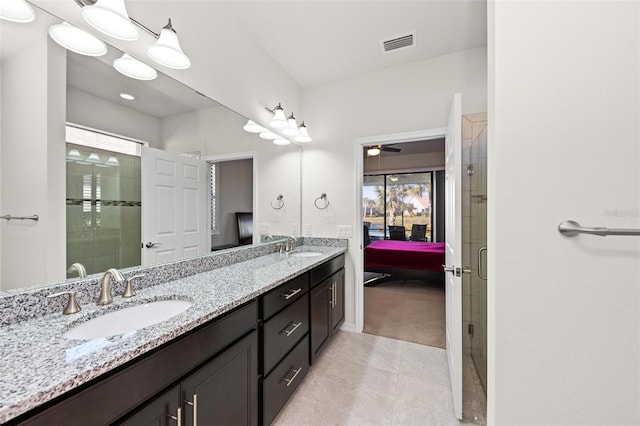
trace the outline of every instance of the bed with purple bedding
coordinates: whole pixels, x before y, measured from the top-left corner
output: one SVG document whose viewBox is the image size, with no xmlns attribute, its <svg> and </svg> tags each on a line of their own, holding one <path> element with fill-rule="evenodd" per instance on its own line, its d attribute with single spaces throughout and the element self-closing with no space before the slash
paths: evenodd
<svg viewBox="0 0 640 426">
<path fill-rule="evenodd" d="M 376 240 L 364 248 L 364 271 L 369 272 L 378 272 L 396 276 L 398 275 L 418 278 L 425 277 L 441 277 L 443 272 L 443 266 L 445 259 L 445 243 L 439 242 L 400 241 L 394 240 Z"/>
</svg>

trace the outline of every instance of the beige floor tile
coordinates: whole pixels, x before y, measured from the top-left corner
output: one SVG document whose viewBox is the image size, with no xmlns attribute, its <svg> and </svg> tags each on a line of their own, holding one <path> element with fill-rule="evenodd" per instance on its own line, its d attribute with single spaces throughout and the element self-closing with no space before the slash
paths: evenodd
<svg viewBox="0 0 640 426">
<path fill-rule="evenodd" d="M 446 351 L 447 350 L 405 342 L 403 346 L 400 369 L 400 375 L 412 377 L 438 384 L 450 387 L 450 383 Z"/>
<path fill-rule="evenodd" d="M 458 426 L 459 422 L 455 417 L 453 406 L 451 391 L 449 387 L 409 377 L 401 377 L 401 384 L 397 395 L 394 410 L 393 425 L 429 425 L 448 426 L 446 425 Z"/>
<path fill-rule="evenodd" d="M 383 394 L 395 394 L 398 381 L 398 374 L 387 370 L 368 365 L 361 364 L 353 361 L 341 359 L 335 359 L 326 368 L 325 373 L 344 378 L 350 381 L 354 386 Z"/>
<path fill-rule="evenodd" d="M 298 413 L 296 418 L 292 418 L 292 423 L 288 423 L 288 425 L 305 426 L 330 426 L 334 425 L 339 426 L 344 425 L 348 416 L 339 407 L 339 406 L 323 404 L 315 401 L 307 401 L 304 408 Z"/>
<path fill-rule="evenodd" d="M 335 357 L 340 359 L 349 360 L 358 363 L 398 373 L 400 366 L 400 362 L 403 342 L 383 337 L 370 335 L 363 333 L 361 334 L 354 334 L 347 339 L 340 350 Z"/>
</svg>

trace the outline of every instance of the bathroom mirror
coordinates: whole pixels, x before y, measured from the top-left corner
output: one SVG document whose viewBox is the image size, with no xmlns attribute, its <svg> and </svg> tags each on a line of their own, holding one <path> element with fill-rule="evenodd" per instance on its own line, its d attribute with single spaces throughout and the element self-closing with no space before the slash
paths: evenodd
<svg viewBox="0 0 640 426">
<path fill-rule="evenodd" d="M 49 27 L 62 21 L 34 5 L 36 19 L 29 23 L 0 22 L 0 216 L 24 217 L 38 215 L 38 220 L 0 219 L 0 291 L 38 286 L 67 279 L 67 270 L 77 259 L 67 257 L 67 235 L 71 225 L 68 210 L 74 202 L 88 206 L 79 216 L 88 226 L 101 227 L 107 220 L 95 221 L 97 203 L 104 213 L 109 206 L 127 208 L 124 203 L 136 203 L 144 209 L 145 192 L 106 200 L 107 182 L 116 166 L 124 168 L 130 158 L 109 155 L 108 139 L 119 136 L 136 141 L 164 152 L 210 160 L 219 164 L 217 186 L 219 203 L 223 203 L 222 193 L 233 193 L 234 180 L 220 175 L 226 161 L 250 161 L 253 198 L 249 210 L 253 210 L 254 243 L 260 234 L 290 235 L 298 230 L 300 221 L 300 149 L 295 145 L 281 147 L 242 130 L 246 118 L 158 71 L 158 77 L 151 81 L 135 80 L 122 75 L 112 67 L 113 60 L 122 56 L 122 52 L 107 44 L 108 54 L 98 57 L 82 56 L 64 49 L 48 37 Z M 90 195 L 69 196 L 75 180 L 68 178 L 68 164 L 74 163 L 70 134 L 65 123 L 73 123 L 79 129 L 71 137 L 74 143 L 83 138 L 83 131 L 94 132 L 102 150 L 94 150 L 102 164 L 86 164 L 92 148 L 78 151 L 82 158 L 74 171 L 82 174 L 82 167 L 100 168 L 105 194 L 102 204 L 94 182 L 88 186 Z M 83 255 L 91 250 L 106 260 L 101 268 L 106 269 L 114 242 L 105 237 L 102 241 L 86 241 L 75 250 Z M 206 201 L 198 203 L 198 216 L 211 216 L 208 193 Z M 218 203 L 218 223 L 236 220 Z M 131 161 L 131 166 L 121 177 L 133 179 L 141 173 Z M 127 223 L 120 232 L 130 237 L 137 236 Z M 224 230 L 218 229 L 211 245 L 225 246 L 221 238 L 215 239 Z M 280 194 L 284 195 L 284 208 L 273 209 Z M 145 235 L 141 228 L 139 246 L 144 251 Z M 132 94 L 136 99 L 128 101 L 120 97 L 121 93 Z M 171 261 L 170 257 L 156 257 L 157 262 Z M 157 200 L 153 206 L 160 211 L 165 209 Z M 152 263 L 141 256 L 143 265 Z M 236 230 L 234 222 L 225 228 Z M 220 210 L 230 217 L 221 218 Z"/>
</svg>

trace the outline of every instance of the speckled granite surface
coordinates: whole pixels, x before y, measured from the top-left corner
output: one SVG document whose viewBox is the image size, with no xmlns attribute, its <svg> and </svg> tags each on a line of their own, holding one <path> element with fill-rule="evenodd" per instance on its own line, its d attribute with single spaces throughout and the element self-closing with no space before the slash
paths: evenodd
<svg viewBox="0 0 640 426">
<path fill-rule="evenodd" d="M 327 239 L 301 239 L 294 251 L 315 251 L 323 254 L 311 257 L 295 257 L 289 254 L 264 254 L 256 257 L 255 249 L 273 251 L 271 245 L 262 245 L 238 250 L 155 267 L 136 288 L 138 295 L 131 299 L 114 298 L 114 303 L 106 307 L 97 307 L 93 302 L 98 286 L 96 278 L 90 283 L 92 291 L 89 303 L 81 301 L 82 309 L 80 313 L 66 316 L 61 314 L 61 303 L 56 313 L 24 309 L 20 315 L 8 313 L 13 319 L 4 323 L 0 330 L 0 423 L 5 422 L 150 350 L 244 303 L 339 254 L 346 252 L 346 240 L 340 240 L 335 246 Z M 146 302 L 167 299 L 188 300 L 194 304 L 184 312 L 161 323 L 116 337 L 87 340 L 68 340 L 61 337 L 64 332 L 77 324 L 107 312 Z M 46 288 L 46 294 L 79 285 L 76 281 Z M 7 297 L 20 304 L 21 294 Z M 154 286 L 154 278 L 163 283 Z M 129 276 L 135 274 L 135 270 L 126 272 Z M 33 292 L 45 291 L 41 289 L 30 292 L 33 300 Z M 42 303 L 41 294 L 37 303 Z"/>
</svg>

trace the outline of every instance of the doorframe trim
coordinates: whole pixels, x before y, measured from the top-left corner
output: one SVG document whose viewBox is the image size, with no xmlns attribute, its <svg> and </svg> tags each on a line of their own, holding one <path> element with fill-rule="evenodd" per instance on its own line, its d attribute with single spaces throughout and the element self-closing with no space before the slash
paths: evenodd
<svg viewBox="0 0 640 426">
<path fill-rule="evenodd" d="M 361 225 L 363 221 L 362 212 L 362 190 L 364 169 L 363 150 L 364 146 L 369 145 L 383 145 L 422 141 L 444 138 L 446 134 L 446 127 L 436 128 L 389 134 L 357 138 L 354 139 L 355 177 L 354 176 L 355 186 L 355 218 L 354 222 L 356 225 L 354 231 L 356 250 L 353 256 L 354 266 L 354 281 L 355 289 L 354 293 L 355 315 L 355 332 L 362 333 L 364 325 L 364 278 L 363 270 L 364 266 L 363 251 L 363 231 Z"/>
<path fill-rule="evenodd" d="M 201 159 L 209 162 L 219 162 L 240 160 L 247 159 L 252 159 L 252 184 L 253 188 L 252 199 L 252 209 L 254 218 L 258 217 L 257 199 L 258 189 L 257 171 L 258 156 L 257 151 L 245 151 L 243 152 L 239 152 L 224 154 L 219 154 L 203 156 Z M 259 241 L 260 236 L 257 231 L 257 227 L 254 226 L 254 230 L 253 241 Z M 211 233 L 209 229 L 210 239 L 211 241 Z M 208 196 L 209 204 L 210 202 L 209 198 Z"/>
</svg>

